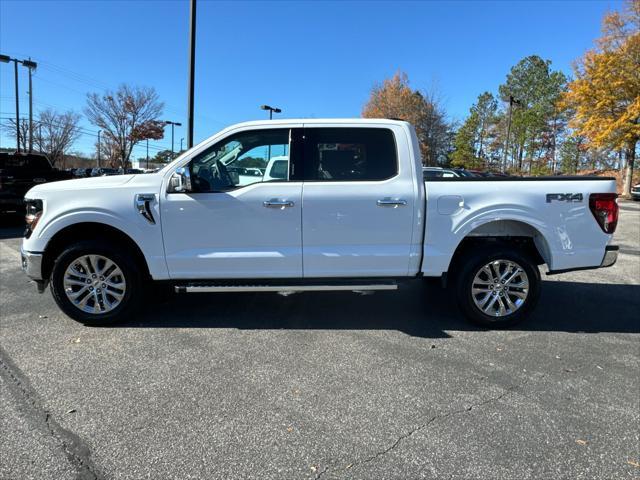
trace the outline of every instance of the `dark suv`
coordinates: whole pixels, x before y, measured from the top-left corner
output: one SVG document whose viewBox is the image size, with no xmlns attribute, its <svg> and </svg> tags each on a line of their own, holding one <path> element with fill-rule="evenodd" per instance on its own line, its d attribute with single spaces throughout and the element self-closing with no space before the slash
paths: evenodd
<svg viewBox="0 0 640 480">
<path fill-rule="evenodd" d="M 54 181 L 72 179 L 71 172 L 61 171 L 52 167 L 47 157 L 43 154 L 29 153 L 16 153 L 0 152 L 0 214 L 15 213 L 23 213 L 23 199 L 26 192 L 36 184 Z"/>
</svg>

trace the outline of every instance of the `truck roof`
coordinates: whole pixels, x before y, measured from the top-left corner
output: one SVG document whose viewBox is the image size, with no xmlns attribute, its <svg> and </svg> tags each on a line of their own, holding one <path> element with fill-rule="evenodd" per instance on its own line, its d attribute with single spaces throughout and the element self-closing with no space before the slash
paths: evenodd
<svg viewBox="0 0 640 480">
<path fill-rule="evenodd" d="M 310 125 L 317 124 L 359 124 L 368 125 L 383 124 L 387 125 L 391 124 L 404 125 L 409 125 L 409 122 L 397 119 L 375 118 L 294 118 L 290 119 L 286 118 L 280 119 L 266 119 L 249 121 L 235 124 L 229 126 L 237 127 L 265 125 L 282 125 L 296 123 L 302 123 Z"/>
</svg>

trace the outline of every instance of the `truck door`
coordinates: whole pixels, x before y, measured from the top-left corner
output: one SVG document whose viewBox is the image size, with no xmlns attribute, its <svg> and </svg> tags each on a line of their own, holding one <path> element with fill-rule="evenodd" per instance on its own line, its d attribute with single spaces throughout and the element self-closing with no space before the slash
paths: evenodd
<svg viewBox="0 0 640 480">
<path fill-rule="evenodd" d="M 302 183 L 292 175 L 297 149 L 292 142 L 292 136 L 296 129 L 282 128 L 268 128 L 258 129 L 254 127 L 226 137 L 195 156 L 187 165 L 191 183 L 191 190 L 183 193 L 167 193 L 161 201 L 161 219 L 166 259 L 171 279 L 240 278 L 302 278 L 302 248 L 301 229 Z M 277 178 L 264 178 L 264 169 L 275 156 L 288 161 L 290 168 Z"/>
<path fill-rule="evenodd" d="M 406 276 L 409 270 L 415 210 L 414 205 L 417 198 L 406 137 L 402 129 L 391 125 L 387 127 L 305 126 L 304 172 L 302 232 L 303 244 L 303 268 L 305 278 L 335 277 Z M 404 155 L 404 164 L 400 160 L 399 155 Z"/>
</svg>

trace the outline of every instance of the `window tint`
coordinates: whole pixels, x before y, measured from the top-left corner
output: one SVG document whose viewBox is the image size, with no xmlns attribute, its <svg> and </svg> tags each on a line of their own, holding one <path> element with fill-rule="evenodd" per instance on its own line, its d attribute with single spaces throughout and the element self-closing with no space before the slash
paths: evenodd
<svg viewBox="0 0 640 480">
<path fill-rule="evenodd" d="M 268 129 L 242 132 L 226 138 L 215 144 L 192 160 L 190 164 L 193 185 L 196 192 L 206 192 L 225 191 L 259 182 L 270 181 L 288 181 L 289 149 L 289 129 Z M 278 176 L 267 173 L 267 168 L 274 172 L 275 163 L 279 164 Z"/>
<path fill-rule="evenodd" d="M 352 181 L 383 180 L 393 177 L 398 171 L 396 147 L 393 134 L 390 130 L 379 128 L 306 128 L 305 133 L 305 176 L 307 180 L 330 181 Z"/>
</svg>

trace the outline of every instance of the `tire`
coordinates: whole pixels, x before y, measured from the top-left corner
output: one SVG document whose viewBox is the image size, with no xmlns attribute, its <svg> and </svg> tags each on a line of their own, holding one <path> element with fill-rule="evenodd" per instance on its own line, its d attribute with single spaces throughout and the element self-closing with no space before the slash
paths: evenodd
<svg viewBox="0 0 640 480">
<path fill-rule="evenodd" d="M 61 310 L 71 318 L 86 325 L 98 326 L 111 324 L 125 319 L 135 312 L 143 296 L 140 269 L 126 249 L 100 241 L 90 240 L 79 242 L 70 246 L 61 253 L 55 261 L 50 280 L 50 288 L 54 299 Z"/>
<path fill-rule="evenodd" d="M 537 265 L 532 259 L 520 250 L 510 245 L 495 245 L 472 251 L 459 261 L 460 270 L 456 276 L 455 288 L 458 305 L 465 317 L 473 323 L 485 327 L 498 329 L 510 327 L 526 319 L 537 303 L 540 293 L 540 273 Z"/>
</svg>

